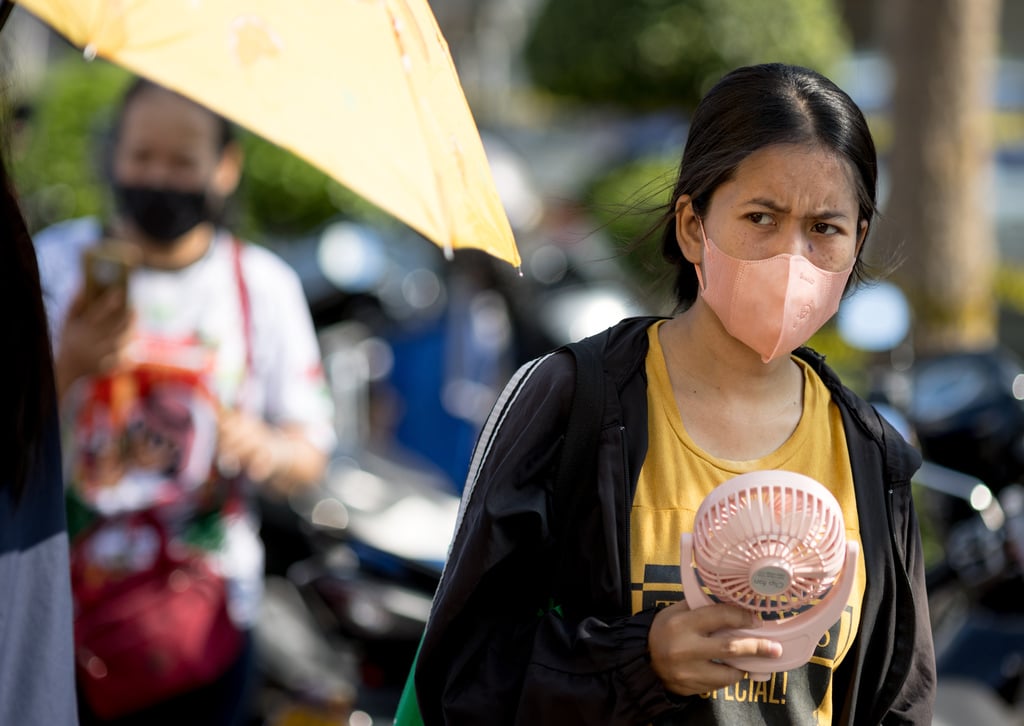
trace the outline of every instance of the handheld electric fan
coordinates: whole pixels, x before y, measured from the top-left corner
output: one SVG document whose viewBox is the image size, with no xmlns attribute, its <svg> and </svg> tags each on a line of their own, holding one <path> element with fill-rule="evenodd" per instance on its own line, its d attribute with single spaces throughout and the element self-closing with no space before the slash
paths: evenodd
<svg viewBox="0 0 1024 726">
<path fill-rule="evenodd" d="M 842 511 L 835 497 L 821 484 L 807 476 L 787 471 L 756 471 L 734 477 L 715 488 L 702 502 L 696 514 L 693 532 L 681 536 L 681 576 L 685 599 L 692 609 L 722 602 L 738 605 L 761 616 L 761 627 L 731 631 L 739 635 L 772 639 L 781 643 L 783 652 L 779 658 L 753 656 L 725 659 L 725 663 L 748 672 L 752 680 L 767 680 L 772 672 L 786 671 L 807 663 L 823 634 L 840 618 L 852 589 L 859 550 L 856 542 L 846 542 Z"/>
</svg>

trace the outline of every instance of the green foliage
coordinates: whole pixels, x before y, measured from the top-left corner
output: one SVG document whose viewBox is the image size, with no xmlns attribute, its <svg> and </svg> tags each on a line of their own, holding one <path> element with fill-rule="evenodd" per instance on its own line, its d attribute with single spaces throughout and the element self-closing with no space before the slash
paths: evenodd
<svg viewBox="0 0 1024 726">
<path fill-rule="evenodd" d="M 934 507 L 929 505 L 934 498 L 934 492 L 922 484 L 914 482 L 911 489 L 918 517 L 925 567 L 929 568 L 938 565 L 942 560 L 945 553 L 945 548 L 940 525 L 931 513 Z"/>
<path fill-rule="evenodd" d="M 547 0 L 527 42 L 526 60 L 535 84 L 556 94 L 579 100 L 638 108 L 673 107 L 691 110 L 706 90 L 725 72 L 740 65 L 772 61 L 800 64 L 828 73 L 831 66 L 849 47 L 839 12 L 833 0 L 622 0 Z"/>
<path fill-rule="evenodd" d="M 808 345 L 826 357 L 827 364 L 838 373 L 844 384 L 862 396 L 868 396 L 871 383 L 869 373 L 871 362 L 870 354 L 855 348 L 846 343 L 840 335 L 834 317 L 808 341 Z"/>
<path fill-rule="evenodd" d="M 236 199 L 240 214 L 239 232 L 251 240 L 267 235 L 300 235 L 316 229 L 332 218 L 340 215 L 377 223 L 394 222 L 392 218 L 304 160 L 252 133 L 242 132 L 241 140 L 245 153 L 245 174 Z"/>
<path fill-rule="evenodd" d="M 34 111 L 30 123 L 14 144 L 13 172 L 31 230 L 36 230 L 58 221 L 76 216 L 104 214 L 108 206 L 100 167 L 101 143 L 121 95 L 133 77 L 116 65 L 101 61 L 86 62 L 76 53 L 55 63 L 32 102 Z M 378 223 L 391 218 L 302 159 L 252 133 L 240 129 L 239 138 L 246 155 L 245 177 L 234 201 L 238 219 L 237 232 L 256 241 L 272 235 L 300 235 L 311 232 L 333 217 L 348 216 Z"/>
<path fill-rule="evenodd" d="M 30 228 L 34 230 L 67 218 L 100 212 L 104 206 L 104 195 L 100 181 L 100 152 L 101 134 L 107 124 L 109 112 L 129 80 L 129 75 L 120 68 L 101 61 L 86 63 L 76 54 L 56 64 L 32 102 L 32 115 L 26 127 L 18 132 L 21 137 L 14 139 L 13 174 Z"/>
<path fill-rule="evenodd" d="M 662 273 L 670 274 L 661 260 L 660 250 L 661 228 L 658 224 L 666 211 L 675 177 L 678 160 L 662 157 L 645 157 L 616 167 L 596 179 L 585 192 L 586 201 L 591 211 L 610 239 L 625 267 L 636 283 L 646 288 L 652 285 L 658 289 L 652 292 L 656 298 L 668 293 L 671 287 L 671 279 L 659 279 Z"/>
</svg>

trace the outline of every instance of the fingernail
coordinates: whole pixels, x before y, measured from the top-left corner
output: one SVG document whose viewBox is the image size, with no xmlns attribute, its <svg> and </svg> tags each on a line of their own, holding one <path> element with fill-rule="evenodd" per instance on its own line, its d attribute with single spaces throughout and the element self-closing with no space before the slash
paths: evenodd
<svg viewBox="0 0 1024 726">
<path fill-rule="evenodd" d="M 783 649 L 780 643 L 776 642 L 772 642 L 770 645 L 769 652 L 770 656 L 777 658 L 782 656 Z"/>
</svg>

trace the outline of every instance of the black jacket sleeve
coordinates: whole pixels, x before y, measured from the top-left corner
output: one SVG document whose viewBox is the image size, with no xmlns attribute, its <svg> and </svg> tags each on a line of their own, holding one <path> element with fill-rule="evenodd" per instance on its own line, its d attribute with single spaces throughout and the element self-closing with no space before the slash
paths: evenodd
<svg viewBox="0 0 1024 726">
<path fill-rule="evenodd" d="M 679 705 L 672 702 L 648 663 L 647 637 L 654 611 L 624 616 L 622 610 L 587 613 L 585 617 L 563 616 L 549 601 L 552 568 L 555 560 L 550 526 L 551 490 L 573 386 L 573 368 L 566 356 L 553 355 L 527 364 L 514 376 L 499 399 L 477 443 L 454 540 L 423 641 L 416 676 L 417 696 L 426 725 L 448 724 L 642 724 Z M 603 567 L 600 558 L 615 556 L 597 546 L 593 552 L 599 572 Z M 602 445 L 616 431 L 603 431 Z"/>
<path fill-rule="evenodd" d="M 912 488 L 908 482 L 902 486 L 894 487 L 891 495 L 894 529 L 905 569 L 910 581 L 915 613 L 914 623 L 913 652 L 906 679 L 883 721 L 887 725 L 891 724 L 924 725 L 932 723 L 936 684 L 936 671 L 933 641 L 925 582 L 924 559 L 918 521 L 912 497 Z"/>
</svg>

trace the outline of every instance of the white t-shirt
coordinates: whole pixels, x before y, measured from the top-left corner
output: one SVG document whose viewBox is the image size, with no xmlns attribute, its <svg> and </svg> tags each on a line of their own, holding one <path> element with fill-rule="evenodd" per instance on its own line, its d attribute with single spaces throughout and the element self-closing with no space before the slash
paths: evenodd
<svg viewBox="0 0 1024 726">
<path fill-rule="evenodd" d="M 202 258 L 182 270 L 169 271 L 141 268 L 134 271 L 129 283 L 129 303 L 136 315 L 136 328 L 141 337 L 182 341 L 200 341 L 203 349 L 214 352 L 212 381 L 213 391 L 222 405 L 236 407 L 276 425 L 301 425 L 312 444 L 328 454 L 336 444 L 332 401 L 322 370 L 320 352 L 299 277 L 286 263 L 270 251 L 254 245 L 243 245 L 240 258 L 245 290 L 249 302 L 251 335 L 247 337 L 242 293 L 236 273 L 234 239 L 222 231 Z M 48 313 L 55 349 L 67 310 L 82 283 L 81 253 L 102 236 L 98 220 L 84 217 L 55 225 L 36 234 L 35 241 Z M 262 588 L 263 550 L 258 537 L 258 526 L 251 508 L 241 516 L 231 518 L 216 560 L 231 585 L 232 614 L 241 625 L 253 623 Z M 104 506 L 105 515 L 117 510 L 116 498 Z"/>
</svg>

